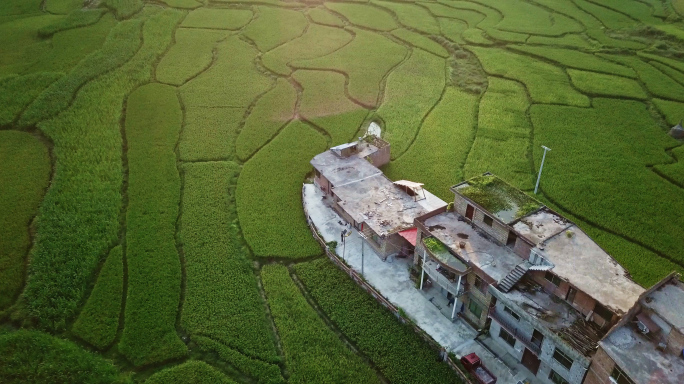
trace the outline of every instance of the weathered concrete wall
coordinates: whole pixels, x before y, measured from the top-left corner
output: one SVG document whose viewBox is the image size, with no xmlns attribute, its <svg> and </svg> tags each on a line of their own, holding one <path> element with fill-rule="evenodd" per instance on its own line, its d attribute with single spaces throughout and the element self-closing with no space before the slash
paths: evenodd
<svg viewBox="0 0 684 384">
<path fill-rule="evenodd" d="M 466 213 L 466 209 L 468 204 L 467 200 L 460 195 L 459 194 L 455 194 L 454 203 L 454 211 L 465 217 Z"/>
<path fill-rule="evenodd" d="M 488 317 L 488 311 L 492 300 L 492 296 L 487 289 L 484 293 L 475 286 L 475 282 L 477 274 L 474 270 L 466 275 L 466 281 L 467 285 L 466 294 L 463 299 L 465 306 L 464 313 L 468 320 L 479 328 L 483 328 L 484 327 Z M 482 313 L 478 318 L 467 308 L 471 300 L 475 300 L 480 307 L 482 307 Z"/>
<path fill-rule="evenodd" d="M 375 167 L 379 168 L 384 165 L 390 162 L 390 147 L 388 144 L 386 147 L 380 148 L 375 152 L 368 156 L 371 162 Z"/>
<path fill-rule="evenodd" d="M 314 184 L 318 186 L 324 193 L 326 195 L 330 195 L 331 193 L 330 189 L 331 189 L 330 183 L 328 179 L 323 176 L 320 172 L 316 171 L 316 175 L 314 178 Z"/>
<path fill-rule="evenodd" d="M 669 334 L 667 340 L 667 352 L 668 352 L 681 357 L 682 352 L 684 349 L 684 335 L 677 330 L 678 329 L 673 328 Z"/>
</svg>

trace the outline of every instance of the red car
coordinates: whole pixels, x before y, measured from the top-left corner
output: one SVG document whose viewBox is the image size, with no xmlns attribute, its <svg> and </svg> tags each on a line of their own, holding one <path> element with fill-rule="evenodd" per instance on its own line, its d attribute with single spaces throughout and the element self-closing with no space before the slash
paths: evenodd
<svg viewBox="0 0 684 384">
<path fill-rule="evenodd" d="M 477 379 L 478 383 L 483 384 L 496 384 L 497 379 L 487 368 L 482 365 L 480 358 L 475 353 L 471 353 L 462 357 L 460 360 L 464 367 Z"/>
</svg>

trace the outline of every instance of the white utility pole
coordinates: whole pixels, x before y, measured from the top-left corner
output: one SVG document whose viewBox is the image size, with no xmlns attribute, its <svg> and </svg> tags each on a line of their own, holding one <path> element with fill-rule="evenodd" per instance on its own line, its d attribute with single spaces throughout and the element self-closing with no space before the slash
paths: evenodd
<svg viewBox="0 0 684 384">
<path fill-rule="evenodd" d="M 542 147 L 544 150 L 544 152 L 538 175 L 538 176 L 535 187 L 534 194 L 537 194 L 538 188 L 540 181 L 541 176 L 545 158 L 547 151 L 550 151 L 550 148 L 547 147 L 542 145 Z"/>
<path fill-rule="evenodd" d="M 423 258 L 423 261 L 421 271 L 420 289 L 422 292 L 424 279 L 425 271 L 425 258 Z"/>
</svg>

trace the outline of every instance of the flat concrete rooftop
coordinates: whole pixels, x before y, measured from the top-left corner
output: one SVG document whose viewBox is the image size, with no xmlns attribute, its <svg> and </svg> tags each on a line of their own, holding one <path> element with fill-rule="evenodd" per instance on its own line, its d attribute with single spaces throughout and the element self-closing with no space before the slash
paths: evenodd
<svg viewBox="0 0 684 384">
<path fill-rule="evenodd" d="M 365 159 L 364 153 L 370 151 L 375 147 L 366 143 L 360 143 L 361 149 L 359 153 L 345 157 L 340 157 L 332 151 L 328 150 L 315 156 L 311 161 L 312 166 L 317 170 L 336 187 L 345 184 L 363 179 L 375 175 L 382 174 L 382 172 Z"/>
<path fill-rule="evenodd" d="M 599 302 L 620 314 L 625 314 L 635 303 L 645 290 L 629 278 L 626 270 L 619 264 L 575 224 L 566 228 L 556 235 L 539 244 L 533 250 L 555 265 L 552 270 L 556 274 Z"/>
<path fill-rule="evenodd" d="M 649 308 L 658 314 L 666 321 L 682 333 L 684 333 L 684 287 L 681 282 L 673 283 L 669 282 L 646 296 L 646 299 L 641 301 L 642 306 Z"/>
<path fill-rule="evenodd" d="M 495 243 L 479 230 L 474 229 L 471 225 L 463 221 L 457 213 L 451 212 L 445 212 L 426 219 L 423 223 L 435 237 L 447 246 L 462 259 L 471 263 L 498 282 L 502 280 L 519 264 L 524 261 L 510 249 Z M 460 241 L 465 243 L 465 248 L 461 249 L 459 245 Z"/>
<path fill-rule="evenodd" d="M 364 223 L 380 236 L 387 235 L 412 227 L 414 218 L 437 209 L 444 207 L 448 204 L 424 189 L 425 198 L 421 194 L 415 197 L 408 194 L 398 187 L 381 173 L 379 174 L 364 178 L 362 181 L 344 184 L 333 188 L 334 194 L 340 199 L 338 203 L 355 221 Z"/>
<path fill-rule="evenodd" d="M 681 357 L 655 349 L 657 344 L 639 331 L 634 323 L 627 323 L 613 331 L 599 344 L 612 359 L 634 380 L 635 384 L 648 384 L 652 383 L 665 384 L 679 384 L 684 383 L 684 363 Z"/>
<path fill-rule="evenodd" d="M 513 224 L 513 228 L 522 236 L 534 244 L 537 244 L 557 234 L 566 228 L 572 225 L 573 223 L 545 207 L 528 215 L 520 219 Z"/>
</svg>

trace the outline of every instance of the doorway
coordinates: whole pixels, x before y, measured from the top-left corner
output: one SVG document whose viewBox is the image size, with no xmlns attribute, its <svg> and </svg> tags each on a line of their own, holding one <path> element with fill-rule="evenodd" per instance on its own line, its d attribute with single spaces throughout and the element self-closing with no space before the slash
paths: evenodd
<svg viewBox="0 0 684 384">
<path fill-rule="evenodd" d="M 473 219 L 474 210 L 474 207 L 471 205 L 467 205 L 465 217 L 471 220 Z"/>
<path fill-rule="evenodd" d="M 540 365 L 540 361 L 538 357 L 528 349 L 526 347 L 522 359 L 522 365 L 524 366 L 531 372 L 536 376 Z"/>
<path fill-rule="evenodd" d="M 568 303 L 572 304 L 574 301 L 575 296 L 577 292 L 577 291 L 575 288 L 571 287 L 569 287 L 568 293 L 566 299 Z"/>
</svg>

